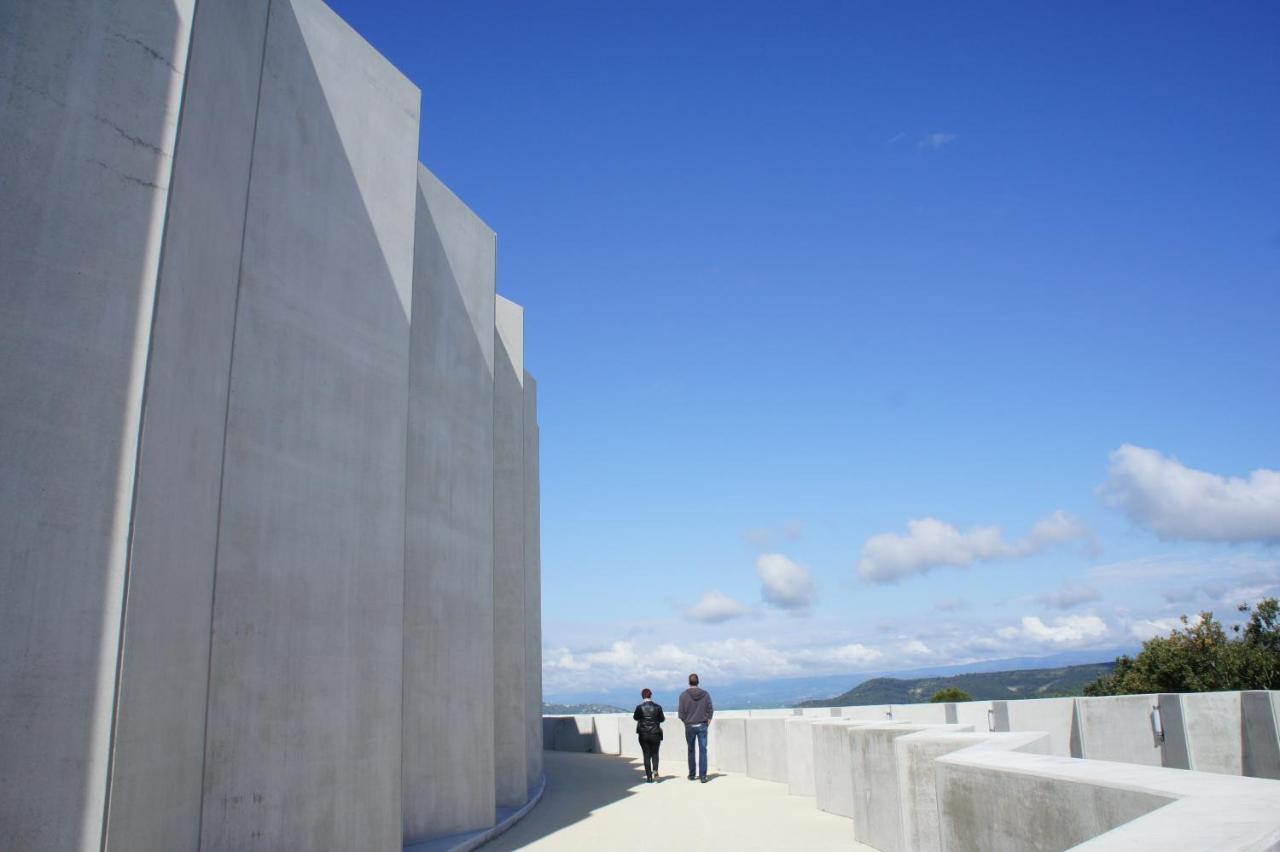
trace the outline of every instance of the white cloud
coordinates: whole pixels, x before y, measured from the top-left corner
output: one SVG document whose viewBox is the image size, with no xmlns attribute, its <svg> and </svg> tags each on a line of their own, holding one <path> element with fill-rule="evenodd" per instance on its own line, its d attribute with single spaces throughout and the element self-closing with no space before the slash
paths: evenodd
<svg viewBox="0 0 1280 852">
<path fill-rule="evenodd" d="M 1247 478 L 1227 477 L 1191 468 L 1155 450 L 1125 444 L 1111 454 L 1108 479 L 1099 489 L 1109 503 L 1119 509 L 1134 522 L 1152 531 L 1161 538 L 1240 542 L 1245 541 L 1280 542 L 1280 470 L 1256 469 Z"/>
<path fill-rule="evenodd" d="M 1040 594 L 1034 599 L 1040 603 L 1054 609 L 1066 610 L 1081 604 L 1099 600 L 1101 596 L 1097 589 L 1083 584 L 1067 583 L 1057 590 Z"/>
<path fill-rule="evenodd" d="M 806 611 L 812 604 L 815 593 L 815 586 L 808 568 L 780 554 L 762 554 L 757 560 L 757 572 L 762 584 L 761 593 L 766 603 L 781 609 L 796 611 Z"/>
<path fill-rule="evenodd" d="M 925 149 L 938 151 L 958 138 L 956 133 L 948 132 L 934 132 L 927 134 L 921 138 L 917 144 L 920 149 Z"/>
<path fill-rule="evenodd" d="M 1145 641 L 1156 636 L 1165 636 L 1178 627 L 1182 626 L 1180 618 L 1160 618 L 1158 619 L 1139 619 L 1132 622 L 1128 625 L 1129 632 L 1134 639 Z"/>
<path fill-rule="evenodd" d="M 877 583 L 888 583 L 941 566 L 967 567 L 978 561 L 1030 556 L 1060 542 L 1090 538 L 1090 534 L 1071 514 L 1058 510 L 1035 524 L 1028 536 L 1013 542 L 1005 541 L 998 526 L 975 527 L 964 532 L 933 517 L 908 521 L 908 534 L 884 533 L 873 536 L 863 545 L 857 571 L 864 580 Z"/>
<path fill-rule="evenodd" d="M 1100 617 L 1093 615 L 1073 615 L 1054 618 L 1050 624 L 1035 616 L 1023 616 L 1019 627 L 1005 627 L 996 632 L 999 637 L 1006 640 L 1026 639 L 1037 643 L 1054 646 L 1071 647 L 1090 644 L 1107 636 L 1109 631 L 1107 625 Z"/>
<path fill-rule="evenodd" d="M 901 649 L 903 653 L 913 656 L 927 656 L 932 655 L 933 651 L 928 645 L 917 639 L 913 639 L 902 645 Z"/>
<path fill-rule="evenodd" d="M 792 656 L 802 664 L 815 664 L 820 668 L 841 668 L 862 666 L 884 658 L 883 652 L 866 646 L 860 643 L 850 643 L 830 648 L 799 651 Z"/>
<path fill-rule="evenodd" d="M 705 624 L 718 624 L 748 615 L 752 611 L 748 606 L 716 590 L 712 590 L 706 593 L 700 601 L 686 611 L 685 615 L 689 620 Z"/>
</svg>

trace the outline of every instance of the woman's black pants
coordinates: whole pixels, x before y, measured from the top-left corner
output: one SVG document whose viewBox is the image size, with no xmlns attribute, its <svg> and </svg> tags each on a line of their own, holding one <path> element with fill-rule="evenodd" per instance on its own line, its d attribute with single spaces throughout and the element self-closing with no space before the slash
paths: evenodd
<svg viewBox="0 0 1280 852">
<path fill-rule="evenodd" d="M 661 742 L 661 738 L 645 735 L 639 735 L 639 742 L 644 758 L 646 777 L 656 777 L 658 773 L 659 753 Z"/>
</svg>

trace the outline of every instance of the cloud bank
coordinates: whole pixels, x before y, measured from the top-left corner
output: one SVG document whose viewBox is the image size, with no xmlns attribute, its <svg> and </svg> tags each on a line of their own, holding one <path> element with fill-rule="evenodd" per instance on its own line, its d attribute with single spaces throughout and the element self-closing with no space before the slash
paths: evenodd
<svg viewBox="0 0 1280 852">
<path fill-rule="evenodd" d="M 708 624 L 718 624 L 742 617 L 751 613 L 750 607 L 715 589 L 706 593 L 701 600 L 685 612 L 686 618 L 697 623 Z"/>
<path fill-rule="evenodd" d="M 907 534 L 884 533 L 873 536 L 863 545 L 857 569 L 861 578 L 872 583 L 890 583 L 943 566 L 965 568 L 976 562 L 1031 556 L 1059 543 L 1090 538 L 1090 533 L 1072 516 L 1060 509 L 1035 524 L 1028 535 L 1016 541 L 1006 541 L 998 526 L 975 527 L 964 532 L 933 517 L 909 521 Z"/>
<path fill-rule="evenodd" d="M 1253 471 L 1247 478 L 1226 477 L 1189 467 L 1155 450 L 1125 444 L 1111 454 L 1108 480 L 1099 488 L 1105 499 L 1135 523 L 1166 539 L 1275 543 L 1280 542 L 1280 471 L 1261 469 Z"/>
</svg>

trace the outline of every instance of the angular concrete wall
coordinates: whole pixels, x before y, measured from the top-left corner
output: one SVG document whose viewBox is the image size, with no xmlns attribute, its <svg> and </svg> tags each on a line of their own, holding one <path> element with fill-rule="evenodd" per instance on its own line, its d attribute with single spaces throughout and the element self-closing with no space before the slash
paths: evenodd
<svg viewBox="0 0 1280 852">
<path fill-rule="evenodd" d="M 401 728 L 406 448 L 419 92 L 319 0 L 271 3 L 250 183 L 230 385 L 210 663 L 202 844 L 211 848 L 392 848 L 401 841 L 401 747 L 396 731 Z M 299 789 L 303 776 L 317 781 Z"/>
<path fill-rule="evenodd" d="M 1075 700 L 1080 747 L 1080 756 L 1091 759 L 1157 766 L 1162 765 L 1162 743 L 1153 733 L 1151 714 L 1157 703 L 1157 695 L 1126 695 Z"/>
<path fill-rule="evenodd" d="M 1076 710 L 1076 698 L 1048 698 L 992 702 L 994 726 L 993 730 L 997 732 L 1018 732 L 1041 731 L 1049 733 L 1050 753 L 1055 755 L 1080 757 L 1080 751 Z"/>
<path fill-rule="evenodd" d="M 780 718 L 750 718 L 746 720 L 747 752 L 747 773 L 750 777 L 779 783 L 788 783 L 787 744 L 786 725 L 790 719 Z"/>
<path fill-rule="evenodd" d="M 535 378 L 525 370 L 524 375 L 523 445 L 524 487 L 523 557 L 525 590 L 524 599 L 524 622 L 525 635 L 523 639 L 526 705 L 523 715 L 526 726 L 526 787 L 531 791 L 537 788 L 542 776 L 542 743 L 539 719 L 542 703 L 541 632 L 540 485 L 539 461 L 540 455 L 537 413 L 537 386 Z"/>
<path fill-rule="evenodd" d="M 0 302 L 0 470 L 0 739 L 0 818 L 4 845 L 16 848 L 97 849 L 102 842 L 134 486 L 147 358 L 193 2 L 61 0 L 35 3 L 7 2 L 0 11 L 0 235 Z"/>
<path fill-rule="evenodd" d="M 493 418 L 496 240 L 494 232 L 423 166 L 417 172 L 407 457 L 404 611 L 403 759 L 404 835 L 407 843 L 486 827 L 494 821 L 493 636 L 493 553 L 494 459 Z"/>
<path fill-rule="evenodd" d="M 496 800 L 499 807 L 518 806 L 524 802 L 528 791 L 527 758 L 527 727 L 524 716 L 528 701 L 526 682 L 526 618 L 525 520 L 523 308 L 498 296 L 495 311 L 494 446 L 494 564 L 493 571 L 494 643 L 494 755 Z"/>
<path fill-rule="evenodd" d="M 114 849 L 196 849 L 199 845 L 208 672 L 222 464 L 233 333 L 267 16 L 267 4 L 205 4 L 196 7 L 180 130 L 177 141 L 147 372 L 142 446 L 139 457 L 110 797 L 107 846 Z"/>
<path fill-rule="evenodd" d="M 817 719 L 784 719 L 786 740 L 787 779 L 790 795 L 813 797 L 816 791 L 814 773 L 814 747 L 812 726 Z"/>
<path fill-rule="evenodd" d="M 748 757 L 747 752 L 746 718 L 723 717 L 716 713 L 709 727 L 708 738 L 708 771 L 714 769 L 726 772 L 746 774 Z M 685 737 L 679 736 L 684 752 L 682 763 L 687 770 L 687 746 L 683 745 Z M 697 757 L 697 746 L 695 742 L 695 760 Z"/>
</svg>

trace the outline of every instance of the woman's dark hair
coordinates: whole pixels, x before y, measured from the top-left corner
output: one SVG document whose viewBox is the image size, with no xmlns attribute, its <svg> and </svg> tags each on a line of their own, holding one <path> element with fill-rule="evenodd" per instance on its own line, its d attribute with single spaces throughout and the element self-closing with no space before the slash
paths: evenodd
<svg viewBox="0 0 1280 852">
<path fill-rule="evenodd" d="M 647 699 L 651 698 L 652 694 L 651 690 L 647 688 L 643 688 L 641 694 L 643 699 Z"/>
</svg>

